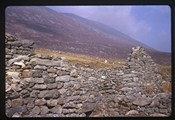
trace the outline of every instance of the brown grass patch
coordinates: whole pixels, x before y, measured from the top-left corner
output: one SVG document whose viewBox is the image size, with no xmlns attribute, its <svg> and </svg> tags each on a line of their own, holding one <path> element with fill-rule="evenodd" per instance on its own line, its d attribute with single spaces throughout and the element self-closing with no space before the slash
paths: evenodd
<svg viewBox="0 0 175 120">
<path fill-rule="evenodd" d="M 171 83 L 167 81 L 163 81 L 162 84 L 162 91 L 165 92 L 171 92 Z"/>
<path fill-rule="evenodd" d="M 78 66 L 83 66 L 83 67 L 87 66 L 94 69 L 98 68 L 109 67 L 121 66 L 125 64 L 125 61 L 124 60 L 108 59 L 106 60 L 109 62 L 105 63 L 105 61 L 106 59 L 93 56 L 84 55 L 80 54 L 71 53 L 59 51 L 54 51 L 54 50 L 37 48 L 36 50 L 35 48 L 35 52 L 36 54 L 47 55 L 51 55 L 61 57 L 65 57 L 69 62 L 74 64 Z"/>
<path fill-rule="evenodd" d="M 158 72 L 159 73 L 162 75 L 168 76 L 167 75 L 171 77 L 171 70 L 172 72 L 171 67 L 170 65 L 163 65 L 157 64 Z"/>
</svg>

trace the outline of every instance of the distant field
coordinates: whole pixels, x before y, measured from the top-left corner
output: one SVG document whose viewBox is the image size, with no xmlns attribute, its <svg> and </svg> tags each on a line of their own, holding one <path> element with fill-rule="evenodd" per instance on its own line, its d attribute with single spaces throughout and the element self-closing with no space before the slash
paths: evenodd
<svg viewBox="0 0 175 120">
<path fill-rule="evenodd" d="M 95 69 L 106 67 L 110 67 L 121 66 L 125 64 L 126 62 L 126 60 L 122 60 L 118 59 L 119 60 L 110 59 L 106 60 L 109 61 L 105 63 L 105 60 L 107 59 L 97 57 L 84 55 L 72 53 L 64 52 L 60 51 L 56 51 L 48 49 L 43 49 L 39 48 L 35 49 L 35 51 L 36 54 L 47 55 L 52 55 L 60 57 L 65 57 L 69 62 L 74 64 L 78 66 L 89 67 Z M 171 77 L 171 66 L 169 65 L 163 65 L 157 64 L 158 70 L 159 73 L 163 75 L 167 75 Z"/>
<path fill-rule="evenodd" d="M 64 52 L 55 51 L 48 49 L 35 49 L 36 54 L 47 55 L 52 55 L 60 57 L 65 57 L 69 62 L 74 64 L 78 66 L 87 66 L 94 69 L 99 68 L 108 67 L 121 66 L 127 62 L 123 60 L 109 59 L 108 59 L 106 63 L 105 60 L 107 59 L 97 57 L 84 55 L 72 53 Z"/>
</svg>

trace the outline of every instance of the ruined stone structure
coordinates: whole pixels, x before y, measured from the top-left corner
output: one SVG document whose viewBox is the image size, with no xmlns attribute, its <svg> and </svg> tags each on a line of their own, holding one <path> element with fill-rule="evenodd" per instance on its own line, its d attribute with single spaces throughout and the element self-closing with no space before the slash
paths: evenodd
<svg viewBox="0 0 175 120">
<path fill-rule="evenodd" d="M 9 117 L 99 117 L 142 116 L 169 116 L 171 113 L 171 91 L 163 92 L 161 86 L 162 82 L 165 82 L 160 74 L 157 73 L 156 66 L 154 62 L 148 54 L 144 50 L 142 47 L 133 48 L 131 54 L 129 55 L 127 64 L 123 67 L 109 68 L 103 68 L 96 70 L 82 67 L 78 68 L 62 58 L 52 56 L 34 55 L 34 44 L 32 41 L 24 40 L 20 40 L 9 34 L 6 34 L 5 38 L 6 46 L 6 97 L 5 95 L 6 103 L 6 115 Z"/>
</svg>

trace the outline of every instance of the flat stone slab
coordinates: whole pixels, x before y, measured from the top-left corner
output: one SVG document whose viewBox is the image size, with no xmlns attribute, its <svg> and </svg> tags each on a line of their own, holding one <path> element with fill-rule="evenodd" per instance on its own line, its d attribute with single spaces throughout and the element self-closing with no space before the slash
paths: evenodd
<svg viewBox="0 0 175 120">
<path fill-rule="evenodd" d="M 56 82 L 60 81 L 61 82 L 66 82 L 70 81 L 70 76 L 68 75 L 64 75 L 66 76 L 59 76 L 55 78 Z"/>
<path fill-rule="evenodd" d="M 151 100 L 148 98 L 143 97 L 140 97 L 136 98 L 133 102 L 134 105 L 143 106 L 145 106 L 151 103 Z"/>
<path fill-rule="evenodd" d="M 31 64 L 39 65 L 48 66 L 60 66 L 61 64 L 61 62 L 59 61 L 55 61 L 47 60 L 36 58 L 32 58 L 30 61 Z"/>
<path fill-rule="evenodd" d="M 60 97 L 60 92 L 59 91 L 55 89 L 56 90 L 45 90 L 41 91 L 38 95 L 38 98 L 43 98 L 48 99 L 55 98 L 55 99 L 59 97 Z"/>
</svg>

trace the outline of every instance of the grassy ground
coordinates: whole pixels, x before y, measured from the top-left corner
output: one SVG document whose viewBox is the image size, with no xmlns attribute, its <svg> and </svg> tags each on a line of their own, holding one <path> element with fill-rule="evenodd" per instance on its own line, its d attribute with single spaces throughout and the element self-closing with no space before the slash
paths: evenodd
<svg viewBox="0 0 175 120">
<path fill-rule="evenodd" d="M 158 72 L 163 75 L 167 75 L 171 77 L 171 72 L 172 72 L 170 64 L 169 66 L 167 65 L 163 65 L 157 64 Z"/>
<path fill-rule="evenodd" d="M 110 67 L 121 66 L 125 64 L 126 62 L 126 60 L 121 60 L 117 59 L 119 60 L 110 59 L 106 60 L 109 62 L 105 63 L 105 59 L 103 58 L 99 58 L 99 57 L 83 55 L 79 54 L 63 52 L 60 52 L 48 49 L 35 49 L 36 54 L 48 55 L 52 55 L 60 57 L 65 57 L 69 62 L 74 64 L 78 66 L 87 66 L 91 68 L 96 69 L 106 67 Z M 165 75 L 171 76 L 171 66 L 157 64 L 158 70 L 159 73 Z"/>
<path fill-rule="evenodd" d="M 51 50 L 47 49 L 35 49 L 35 53 L 37 54 L 46 55 L 52 55 L 60 57 L 65 57 L 69 62 L 74 64 L 78 66 L 87 66 L 94 69 L 98 68 L 107 67 L 121 66 L 126 63 L 124 62 L 126 61 L 120 60 L 116 60 L 110 59 L 106 60 L 109 61 L 105 63 L 105 59 L 103 58 L 96 57 L 94 56 L 90 56 L 78 54 L 73 53 L 61 52 Z"/>
</svg>

